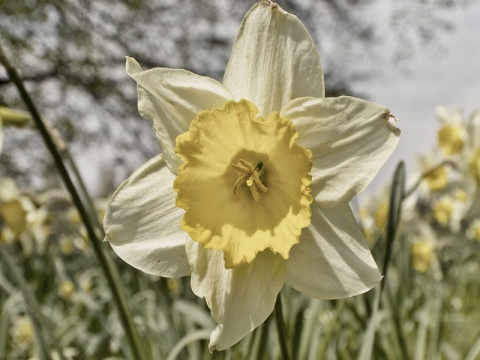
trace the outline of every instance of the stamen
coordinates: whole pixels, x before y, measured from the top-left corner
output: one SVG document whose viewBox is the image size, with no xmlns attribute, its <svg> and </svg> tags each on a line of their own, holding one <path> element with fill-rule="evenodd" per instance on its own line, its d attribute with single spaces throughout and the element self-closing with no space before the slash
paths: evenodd
<svg viewBox="0 0 480 360">
<path fill-rule="evenodd" d="M 240 163 L 241 164 L 231 164 L 233 168 L 234 167 L 237 171 L 238 170 L 242 172 L 248 172 L 250 171 L 249 168 L 248 168 L 244 166 Z M 251 169 L 251 166 L 249 164 L 248 165 Z"/>
<path fill-rule="evenodd" d="M 237 180 L 234 185 L 233 192 L 235 196 L 238 188 L 238 186 L 239 186 L 244 182 L 245 182 L 248 176 L 246 175 L 244 175 L 237 179 Z"/>
<path fill-rule="evenodd" d="M 259 174 L 255 171 L 253 174 L 254 179 L 257 186 L 264 192 L 268 192 L 268 189 L 264 186 L 259 177 Z"/>
<path fill-rule="evenodd" d="M 260 196 L 256 187 L 257 186 L 252 185 L 251 187 L 250 185 L 250 190 L 253 197 L 255 201 L 258 201 L 260 197 Z"/>
<path fill-rule="evenodd" d="M 260 175 L 263 169 L 263 163 L 260 161 L 254 169 L 251 164 L 244 160 L 240 159 L 238 164 L 230 164 L 233 168 L 243 173 L 243 175 L 238 178 L 234 184 L 233 191 L 234 195 L 236 195 L 239 186 L 245 182 L 250 189 L 251 194 L 255 201 L 258 201 L 260 198 L 259 189 L 264 192 L 268 192 L 268 188 L 261 182 Z"/>
</svg>

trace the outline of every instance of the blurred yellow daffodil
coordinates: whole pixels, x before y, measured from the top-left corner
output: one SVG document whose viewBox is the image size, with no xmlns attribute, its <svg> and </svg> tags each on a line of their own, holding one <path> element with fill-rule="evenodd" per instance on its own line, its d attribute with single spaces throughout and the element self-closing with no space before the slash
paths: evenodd
<svg viewBox="0 0 480 360">
<path fill-rule="evenodd" d="M 11 329 L 13 340 L 16 346 L 20 346 L 29 348 L 33 345 L 34 332 L 34 328 L 32 323 L 29 317 L 24 315 L 22 315 L 15 318 Z"/>
<path fill-rule="evenodd" d="M 27 198 L 23 196 L 12 179 L 6 178 L 0 178 L 0 218 L 7 226 L 11 231 L 13 236 L 16 238 L 27 229 L 27 220 L 28 210 L 33 208 Z"/>
<path fill-rule="evenodd" d="M 431 243 L 427 241 L 422 241 L 420 242 L 416 242 L 411 245 L 410 254 L 413 268 L 418 272 L 424 273 L 429 269 L 431 261 L 432 253 L 433 248 Z"/>
<path fill-rule="evenodd" d="M 475 219 L 470 225 L 468 228 L 466 233 L 469 238 L 476 241 L 480 241 L 480 219 Z"/>
<path fill-rule="evenodd" d="M 14 110 L 6 107 L 0 106 L 0 154 L 1 154 L 3 143 L 3 136 L 4 138 L 3 130 L 3 126 L 6 125 L 21 127 L 26 125 L 30 120 L 29 113 L 22 111 Z"/>
<path fill-rule="evenodd" d="M 442 124 L 438 132 L 438 145 L 445 155 L 453 155 L 459 153 L 464 149 L 465 141 L 467 135 L 461 112 L 459 110 L 445 106 L 439 106 L 436 110 L 437 117 Z"/>
<path fill-rule="evenodd" d="M 75 292 L 75 286 L 72 281 L 68 280 L 62 280 L 59 285 L 58 287 L 58 291 L 59 295 L 65 299 L 70 299 Z"/>
<path fill-rule="evenodd" d="M 173 278 L 191 275 L 192 290 L 197 296 L 205 298 L 217 325 L 210 338 L 210 350 L 222 350 L 233 345 L 262 323 L 272 311 L 278 294 L 285 283 L 310 296 L 323 299 L 337 299 L 362 293 L 379 284 L 381 276 L 348 203 L 354 195 L 365 189 L 397 145 L 399 136 L 396 120 L 387 108 L 352 97 L 324 98 L 324 81 L 318 53 L 302 22 L 272 2 L 263 0 L 252 6 L 241 24 L 222 83 L 182 70 L 159 68 L 144 71 L 134 59 L 127 58 L 127 73 L 137 82 L 139 113 L 151 121 L 163 153 L 142 166 L 116 190 L 103 217 L 106 237 L 117 254 L 129 264 L 147 273 Z"/>
<path fill-rule="evenodd" d="M 434 191 L 437 190 L 441 190 L 445 188 L 448 184 L 448 179 L 447 170 L 445 166 L 446 165 L 444 165 L 433 168 L 429 173 L 425 175 L 425 179 L 430 189 Z"/>
</svg>

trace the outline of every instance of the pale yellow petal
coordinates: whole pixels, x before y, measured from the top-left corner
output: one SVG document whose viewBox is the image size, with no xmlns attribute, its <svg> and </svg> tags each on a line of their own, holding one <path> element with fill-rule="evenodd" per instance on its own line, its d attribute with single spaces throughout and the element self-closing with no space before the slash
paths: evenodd
<svg viewBox="0 0 480 360">
<path fill-rule="evenodd" d="M 349 205 L 342 205 L 338 207 L 322 208 L 316 205 L 312 205 L 312 223 L 309 228 L 305 229 L 299 244 L 293 247 L 288 263 L 286 284 L 309 296 L 322 299 L 335 299 L 348 297 L 364 293 L 378 284 L 382 278 L 368 247 L 367 243 L 354 217 Z"/>
<path fill-rule="evenodd" d="M 382 106 L 359 99 L 350 97 L 320 99 L 312 98 L 303 98 L 292 101 L 282 110 L 281 114 L 292 121 L 299 135 L 297 141 L 301 145 L 313 151 L 312 188 L 312 194 L 317 202 L 325 206 L 333 206 L 339 203 L 348 203 L 354 195 L 359 193 L 365 189 L 392 153 L 398 143 L 400 131 L 396 126 L 395 119 L 388 109 Z"/>
<path fill-rule="evenodd" d="M 143 71 L 139 64 L 133 58 L 127 58 L 127 74 L 137 82 L 138 100 L 138 108 L 141 116 L 153 122 L 156 137 L 161 147 L 164 160 L 172 172 L 176 173 L 180 163 L 174 152 L 175 144 L 175 137 L 188 130 L 189 124 L 199 112 L 224 105 L 225 101 L 233 99 L 233 95 L 220 83 L 213 79 L 195 74 L 185 70 L 161 68 L 157 68 Z"/>
<path fill-rule="evenodd" d="M 268 316 L 272 313 L 277 296 L 284 284 L 286 269 L 286 261 L 279 256 L 267 251 L 260 253 L 251 264 L 240 266 L 234 269 L 225 269 L 222 252 L 218 250 L 206 250 L 198 243 L 188 239 L 186 247 L 192 274 L 191 281 L 192 290 L 197 296 L 205 298 L 214 319 L 218 325 L 212 333 L 209 346 L 211 351 L 221 351 L 235 344 L 266 320 Z"/>
<path fill-rule="evenodd" d="M 175 206 L 175 195 L 172 184 L 175 177 L 167 167 L 160 154 L 138 168 L 117 190 L 112 197 L 105 213 L 104 220 L 104 227 L 107 239 L 118 256 L 131 265 L 147 273 L 167 277 L 179 277 L 189 275 L 189 266 L 186 258 L 185 243 L 187 236 L 180 228 L 180 220 L 183 215 L 183 211 Z"/>
<path fill-rule="evenodd" d="M 20 199 L 14 199 L 7 202 L 0 203 L 0 216 L 13 233 L 15 236 L 19 236 L 26 229 L 27 223 L 27 212 L 22 205 Z"/>
</svg>

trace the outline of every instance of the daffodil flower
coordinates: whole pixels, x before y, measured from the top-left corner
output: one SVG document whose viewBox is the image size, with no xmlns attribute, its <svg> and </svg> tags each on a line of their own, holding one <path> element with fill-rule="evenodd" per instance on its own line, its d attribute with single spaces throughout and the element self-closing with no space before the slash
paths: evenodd
<svg viewBox="0 0 480 360">
<path fill-rule="evenodd" d="M 460 153 L 464 147 L 467 135 L 465 127 L 463 123 L 463 118 L 461 113 L 459 110 L 444 106 L 439 106 L 436 110 L 436 114 L 438 119 L 442 125 L 438 131 L 438 145 L 445 155 L 454 155 Z"/>
<path fill-rule="evenodd" d="M 324 81 L 318 53 L 307 31 L 298 19 L 270 1 L 259 1 L 249 11 L 241 24 L 222 83 L 187 71 L 159 68 L 144 71 L 134 59 L 127 58 L 127 73 L 138 83 L 138 104 L 140 115 L 152 121 L 162 153 L 139 168 L 114 194 L 105 214 L 106 239 L 123 260 L 144 272 L 165 277 L 191 276 L 191 286 L 194 294 L 205 298 L 217 326 L 211 334 L 210 350 L 223 350 L 233 345 L 262 323 L 273 310 L 277 296 L 285 284 L 315 298 L 332 299 L 347 297 L 365 292 L 378 284 L 382 277 L 347 202 L 366 187 L 395 148 L 400 133 L 388 108 L 351 97 L 324 98 Z"/>
</svg>

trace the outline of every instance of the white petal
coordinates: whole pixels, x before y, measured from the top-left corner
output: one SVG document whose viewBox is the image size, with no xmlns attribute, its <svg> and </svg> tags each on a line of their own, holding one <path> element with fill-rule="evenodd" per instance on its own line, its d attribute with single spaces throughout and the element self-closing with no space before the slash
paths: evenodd
<svg viewBox="0 0 480 360">
<path fill-rule="evenodd" d="M 232 269 L 225 269 L 222 250 L 207 250 L 189 238 L 186 246 L 192 274 L 191 283 L 193 292 L 200 297 L 205 297 L 213 317 L 218 325 L 212 333 L 209 346 L 211 351 L 218 350 L 223 350 L 233 345 L 266 320 L 273 310 L 277 296 L 284 284 L 286 269 L 286 262 L 279 255 L 275 255 L 268 250 L 259 253 L 252 263 Z"/>
<path fill-rule="evenodd" d="M 175 206 L 176 194 L 173 189 L 173 181 L 175 177 L 167 167 L 160 155 L 138 168 L 117 190 L 112 197 L 105 214 L 104 223 L 106 238 L 119 257 L 129 264 L 147 273 L 167 277 L 179 277 L 189 275 L 190 271 L 185 250 L 186 233 L 180 230 L 180 221 L 184 212 Z"/>
<path fill-rule="evenodd" d="M 338 207 L 322 208 L 313 204 L 312 209 L 312 223 L 309 228 L 305 229 L 299 244 L 292 248 L 288 262 L 286 284 L 309 296 L 322 299 L 335 299 L 348 297 L 363 293 L 377 285 L 382 277 L 370 252 L 366 241 L 354 218 L 352 211 L 348 205 L 342 205 Z"/>
<path fill-rule="evenodd" d="M 259 115 L 265 116 L 274 111 L 279 112 L 290 100 L 300 97 L 310 96 L 315 97 L 324 97 L 324 87 L 323 74 L 318 53 L 309 34 L 297 17 L 282 10 L 279 6 L 273 7 L 266 1 L 259 1 L 245 16 L 234 44 L 231 56 L 224 77 L 224 83 L 232 92 L 237 100 L 244 98 L 254 103 L 259 108 Z"/>
<path fill-rule="evenodd" d="M 394 118 L 386 107 L 351 97 L 339 97 L 322 99 L 312 98 L 305 98 L 294 100 L 287 105 L 282 111 L 282 115 L 292 120 L 299 135 L 297 142 L 313 152 L 312 185 L 312 194 L 317 202 L 325 206 L 332 206 L 340 203 L 348 203 L 352 197 L 365 189 L 391 154 L 398 143 L 400 130 L 395 126 Z"/>
<path fill-rule="evenodd" d="M 210 78 L 194 74 L 185 70 L 159 68 L 143 71 L 138 63 L 132 58 L 127 58 L 127 74 L 137 82 L 138 98 L 138 106 L 140 115 L 146 119 L 153 121 L 156 136 L 162 149 L 164 158 L 171 171 L 176 173 L 180 161 L 175 154 L 175 140 L 178 135 L 187 131 L 191 122 L 199 112 L 217 107 L 222 107 L 227 100 L 232 100 L 233 96 L 222 84 Z"/>
</svg>

